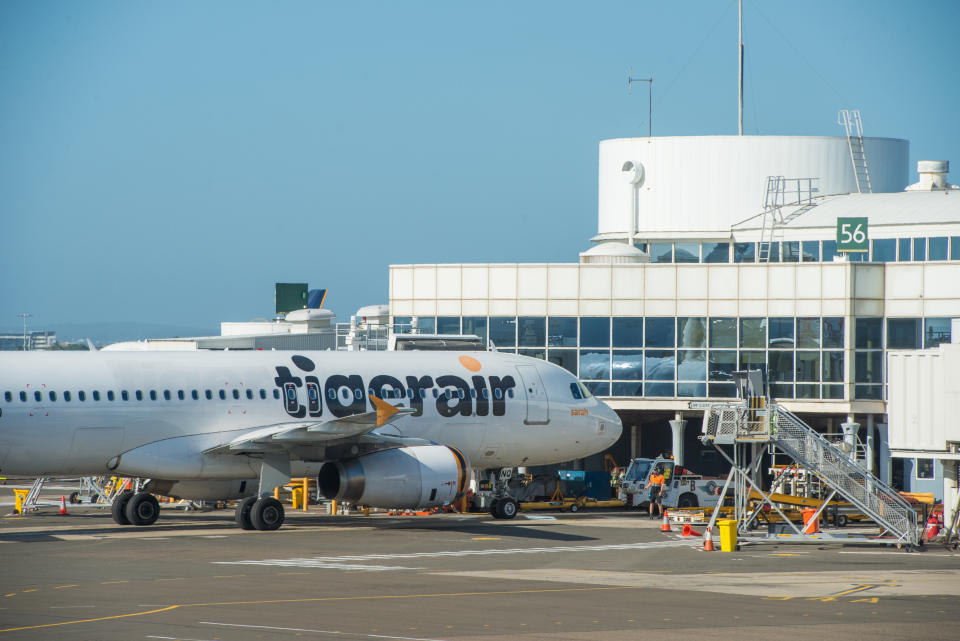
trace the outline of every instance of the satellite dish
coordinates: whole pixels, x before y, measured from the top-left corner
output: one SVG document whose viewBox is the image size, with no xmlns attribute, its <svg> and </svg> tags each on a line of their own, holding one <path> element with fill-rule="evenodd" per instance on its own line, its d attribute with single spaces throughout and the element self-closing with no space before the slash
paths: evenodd
<svg viewBox="0 0 960 641">
<path fill-rule="evenodd" d="M 625 181 L 637 187 L 642 186 L 645 176 L 645 171 L 643 166 L 641 163 L 633 161 L 628 161 L 623 164 L 621 171 Z"/>
</svg>

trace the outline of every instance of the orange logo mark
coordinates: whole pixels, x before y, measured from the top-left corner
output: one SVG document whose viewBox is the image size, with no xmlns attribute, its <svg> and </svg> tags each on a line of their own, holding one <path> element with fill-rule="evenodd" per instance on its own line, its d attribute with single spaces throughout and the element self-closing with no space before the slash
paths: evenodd
<svg viewBox="0 0 960 641">
<path fill-rule="evenodd" d="M 584 416 L 588 415 L 588 413 L 587 409 L 583 408 L 581 409 L 571 409 L 570 412 L 572 416 Z"/>
<path fill-rule="evenodd" d="M 459 358 L 460 363 L 467 369 L 473 372 L 479 372 L 482 366 L 479 361 L 469 356 L 461 355 Z"/>
</svg>

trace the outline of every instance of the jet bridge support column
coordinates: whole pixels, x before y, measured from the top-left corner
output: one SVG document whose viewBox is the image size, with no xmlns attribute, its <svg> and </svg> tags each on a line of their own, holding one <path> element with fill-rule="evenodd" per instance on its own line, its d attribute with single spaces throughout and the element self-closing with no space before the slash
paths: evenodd
<svg viewBox="0 0 960 641">
<path fill-rule="evenodd" d="M 670 420 L 669 423 L 672 433 L 672 451 L 674 464 L 682 466 L 684 459 L 684 430 L 688 421 L 682 419 L 682 413 L 677 411 L 675 420 Z"/>
</svg>

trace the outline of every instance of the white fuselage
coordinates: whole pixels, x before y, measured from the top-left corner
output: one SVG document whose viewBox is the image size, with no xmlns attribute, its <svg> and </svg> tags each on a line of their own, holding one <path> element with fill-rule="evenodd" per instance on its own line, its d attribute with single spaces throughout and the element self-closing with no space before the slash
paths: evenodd
<svg viewBox="0 0 960 641">
<path fill-rule="evenodd" d="M 576 391 L 577 379 L 565 370 L 537 359 L 491 352 L 198 352 L 13 352 L 0 354 L 0 473 L 43 475 L 116 473 L 171 479 L 257 478 L 259 463 L 247 455 L 206 456 L 202 453 L 259 428 L 293 422 L 322 421 L 373 410 L 368 394 L 382 397 L 393 405 L 415 409 L 415 414 L 396 418 L 377 430 L 381 434 L 422 439 L 460 449 L 476 469 L 548 464 L 580 458 L 607 448 L 620 436 L 621 424 L 615 413 L 601 402 Z M 314 474 L 324 459 L 322 450 L 307 450 L 291 464 L 294 475 Z M 135 469 L 124 469 L 125 460 L 137 461 Z"/>
</svg>

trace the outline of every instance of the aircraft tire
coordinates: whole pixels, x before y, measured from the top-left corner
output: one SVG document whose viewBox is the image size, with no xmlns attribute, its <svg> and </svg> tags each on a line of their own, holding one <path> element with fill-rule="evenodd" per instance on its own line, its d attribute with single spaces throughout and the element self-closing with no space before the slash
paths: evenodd
<svg viewBox="0 0 960 641">
<path fill-rule="evenodd" d="M 141 492 L 133 495 L 128 501 L 125 507 L 124 512 L 127 519 L 132 525 L 139 526 L 146 526 L 151 525 L 156 522 L 159 516 L 159 504 L 156 498 L 150 494 L 145 492 Z"/>
<path fill-rule="evenodd" d="M 127 504 L 134 494 L 130 489 L 121 493 L 113 499 L 111 506 L 111 515 L 116 524 L 121 525 L 132 525 L 126 515 L 125 510 Z"/>
<path fill-rule="evenodd" d="M 258 496 L 251 496 L 245 498 L 238 502 L 235 513 L 235 522 L 242 530 L 255 530 L 254 526 L 251 520 L 251 511 L 254 504 L 259 498 Z"/>
<path fill-rule="evenodd" d="M 278 529 L 283 523 L 285 518 L 283 506 L 279 501 L 271 497 L 264 497 L 256 501 L 251 510 L 250 515 L 251 521 L 255 529 L 263 531 L 269 531 Z"/>
<path fill-rule="evenodd" d="M 500 518 L 498 514 L 498 506 L 501 499 L 494 498 L 488 508 L 488 512 L 495 518 Z"/>
<path fill-rule="evenodd" d="M 507 520 L 515 517 L 518 511 L 518 504 L 516 500 L 510 497 L 506 497 L 497 501 L 495 509 L 495 517 L 501 519 Z"/>
</svg>

